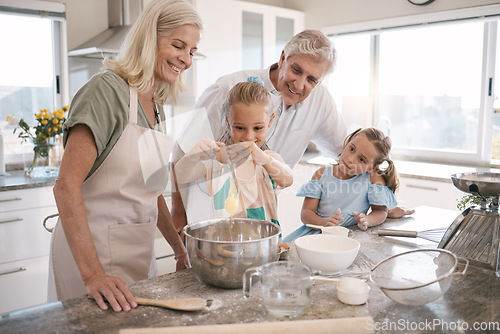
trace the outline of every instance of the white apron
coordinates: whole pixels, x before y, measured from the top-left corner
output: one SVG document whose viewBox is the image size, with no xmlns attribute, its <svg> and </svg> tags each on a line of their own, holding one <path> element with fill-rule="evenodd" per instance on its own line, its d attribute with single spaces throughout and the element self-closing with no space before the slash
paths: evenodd
<svg viewBox="0 0 500 334">
<path fill-rule="evenodd" d="M 161 132 L 139 126 L 137 122 L 137 90 L 130 86 L 130 97 L 129 120 L 121 136 L 105 160 L 99 167 L 82 185 L 82 192 L 91 235 L 101 263 L 106 273 L 120 278 L 127 284 L 140 280 L 157 276 L 157 270 L 154 252 L 154 236 L 158 218 L 157 197 L 165 190 L 168 179 L 168 165 L 172 142 L 170 137 Z M 68 244 L 59 219 L 52 233 L 49 275 L 48 301 L 63 300 L 83 295 L 86 291 L 79 271 Z"/>
</svg>

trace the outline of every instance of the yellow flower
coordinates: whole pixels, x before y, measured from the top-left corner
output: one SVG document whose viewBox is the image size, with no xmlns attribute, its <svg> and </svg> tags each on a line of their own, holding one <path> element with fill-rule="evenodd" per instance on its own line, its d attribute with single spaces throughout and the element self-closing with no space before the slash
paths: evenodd
<svg viewBox="0 0 500 334">
<path fill-rule="evenodd" d="M 61 109 L 59 109 L 55 111 L 51 114 L 54 116 L 60 119 L 64 118 L 64 111 Z"/>
<path fill-rule="evenodd" d="M 35 114 L 36 121 L 34 125 L 31 125 L 21 118 L 18 122 L 15 117 L 11 115 L 6 118 L 10 125 L 10 121 L 14 123 L 14 125 L 18 125 L 21 130 L 18 137 L 24 140 L 28 140 L 30 138 L 37 141 L 43 140 L 54 137 L 62 133 L 62 126 L 66 119 L 65 116 L 65 112 L 69 109 L 69 105 L 51 112 L 49 109 L 41 109 L 40 112 Z"/>
<path fill-rule="evenodd" d="M 9 126 L 10 125 L 18 125 L 19 122 L 17 118 L 13 115 L 7 115 L 6 120 Z"/>
</svg>

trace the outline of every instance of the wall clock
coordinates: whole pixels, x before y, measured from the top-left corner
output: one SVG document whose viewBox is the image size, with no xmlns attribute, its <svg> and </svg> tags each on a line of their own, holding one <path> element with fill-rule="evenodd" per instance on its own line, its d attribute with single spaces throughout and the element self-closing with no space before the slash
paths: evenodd
<svg viewBox="0 0 500 334">
<path fill-rule="evenodd" d="M 412 4 L 421 6 L 422 5 L 427 5 L 433 2 L 435 0 L 407 0 Z"/>
</svg>

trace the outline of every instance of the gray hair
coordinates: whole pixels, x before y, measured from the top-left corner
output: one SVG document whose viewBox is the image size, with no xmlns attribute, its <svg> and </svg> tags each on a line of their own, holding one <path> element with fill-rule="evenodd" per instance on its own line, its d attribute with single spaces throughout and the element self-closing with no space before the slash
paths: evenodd
<svg viewBox="0 0 500 334">
<path fill-rule="evenodd" d="M 336 51 L 331 40 L 318 30 L 304 30 L 293 37 L 288 41 L 284 47 L 284 53 L 286 58 L 287 58 L 293 55 L 299 55 L 303 54 L 310 55 L 316 58 L 320 61 L 328 62 L 329 64 L 326 74 L 333 72 L 336 60 Z"/>
<path fill-rule="evenodd" d="M 129 85 L 137 87 L 139 92 L 146 92 L 152 89 L 154 82 L 154 76 L 157 54 L 157 41 L 158 37 L 166 36 L 174 29 L 187 24 L 193 25 L 202 30 L 201 18 L 191 4 L 184 0 L 153 0 L 145 8 L 129 31 L 122 45 L 119 53 L 115 59 L 105 59 L 105 65 L 127 81 Z M 175 102 L 179 93 L 185 89 L 181 78 L 174 83 L 160 82 L 155 93 L 155 101 L 164 104 L 169 97 Z"/>
</svg>

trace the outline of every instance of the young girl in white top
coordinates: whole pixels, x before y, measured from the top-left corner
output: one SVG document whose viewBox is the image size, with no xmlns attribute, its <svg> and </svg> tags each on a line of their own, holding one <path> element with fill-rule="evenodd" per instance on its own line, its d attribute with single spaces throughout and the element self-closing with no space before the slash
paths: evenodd
<svg viewBox="0 0 500 334">
<path fill-rule="evenodd" d="M 357 224 L 360 229 L 365 230 L 369 227 L 380 224 L 386 220 L 388 211 L 397 205 L 394 194 L 399 184 L 397 173 L 394 164 L 389 157 L 391 146 L 391 139 L 381 131 L 375 128 L 357 129 L 345 139 L 344 146 L 336 165 L 324 167 L 317 170 L 311 179 L 299 189 L 297 196 L 305 196 L 301 213 L 301 219 L 304 224 L 311 224 L 321 226 L 333 226 L 337 225 L 346 226 Z M 285 238 L 283 242 L 289 242 L 301 236 L 320 232 L 305 226 L 302 226 Z"/>
<path fill-rule="evenodd" d="M 175 167 L 176 177 L 182 185 L 205 177 L 207 183 L 208 195 L 207 199 L 212 201 L 212 217 L 226 217 L 230 216 L 246 218 L 255 218 L 278 223 L 276 188 L 286 188 L 292 184 L 293 178 L 291 170 L 277 153 L 270 151 L 266 143 L 266 136 L 274 116 L 272 112 L 272 102 L 269 92 L 258 82 L 240 82 L 231 89 L 223 111 L 224 133 L 218 142 L 207 139 L 201 139 L 196 146 L 177 163 Z M 236 177 L 239 193 L 235 192 L 235 185 L 231 178 L 230 163 L 234 163 Z"/>
</svg>

